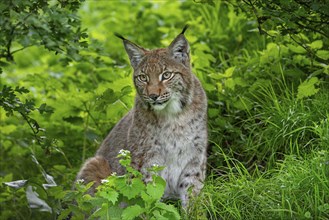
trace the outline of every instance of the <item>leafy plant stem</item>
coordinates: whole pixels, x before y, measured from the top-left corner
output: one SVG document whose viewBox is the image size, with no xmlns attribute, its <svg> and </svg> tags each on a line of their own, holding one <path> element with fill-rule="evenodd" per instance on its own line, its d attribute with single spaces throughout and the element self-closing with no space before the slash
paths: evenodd
<svg viewBox="0 0 329 220">
<path fill-rule="evenodd" d="M 90 117 L 94 123 L 98 130 L 102 130 L 101 129 L 97 121 L 92 114 L 86 103 L 87 102 L 83 102 L 84 107 L 86 112 L 87 112 L 88 116 L 90 116 Z"/>
<path fill-rule="evenodd" d="M 33 133 L 33 135 L 35 139 L 40 146 L 42 146 L 42 144 L 40 140 L 40 139 L 37 134 L 38 134 L 38 131 L 35 131 L 35 130 L 33 126 L 30 121 L 28 116 L 21 112 L 19 113 L 21 114 L 23 118 L 27 123 L 31 129 Z"/>
</svg>

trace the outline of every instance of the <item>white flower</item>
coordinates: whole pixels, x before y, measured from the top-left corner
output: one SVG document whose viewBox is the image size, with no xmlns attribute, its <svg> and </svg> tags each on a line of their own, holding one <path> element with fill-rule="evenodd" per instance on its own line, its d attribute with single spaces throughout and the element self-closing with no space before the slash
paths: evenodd
<svg viewBox="0 0 329 220">
<path fill-rule="evenodd" d="M 119 152 L 119 154 L 123 156 L 127 156 L 130 152 L 127 150 L 121 149 Z"/>
<path fill-rule="evenodd" d="M 82 184 L 86 181 L 83 179 L 78 179 L 77 182 L 78 184 Z"/>
<path fill-rule="evenodd" d="M 106 179 L 102 179 L 101 182 L 102 184 L 110 182 Z"/>
</svg>

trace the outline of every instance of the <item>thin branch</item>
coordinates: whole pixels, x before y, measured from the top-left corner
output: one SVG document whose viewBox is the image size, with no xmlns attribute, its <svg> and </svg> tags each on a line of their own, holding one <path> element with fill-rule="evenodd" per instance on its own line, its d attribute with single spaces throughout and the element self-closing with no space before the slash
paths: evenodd
<svg viewBox="0 0 329 220">
<path fill-rule="evenodd" d="M 289 34 L 290 38 L 297 44 L 305 49 L 307 52 L 308 53 L 312 56 L 312 58 L 319 62 L 324 62 L 326 61 L 316 55 L 316 52 L 315 54 L 313 50 L 312 50 L 304 44 L 301 42 L 300 42 L 294 38 L 291 34 Z"/>
<path fill-rule="evenodd" d="M 28 45 L 28 46 L 20 48 L 20 49 L 15 50 L 10 53 L 13 54 L 17 52 L 21 51 L 34 45 Z"/>
<path fill-rule="evenodd" d="M 300 23 L 301 22 L 296 22 L 297 25 L 305 29 L 311 30 L 312 31 L 316 33 L 318 33 L 328 38 L 329 38 L 329 34 L 328 36 L 325 32 L 320 31 L 322 30 L 317 30 L 309 26 L 306 26 Z"/>
<path fill-rule="evenodd" d="M 91 118 L 95 124 L 98 129 L 101 130 L 101 129 L 98 124 L 98 123 L 91 113 L 89 109 L 86 104 L 86 102 L 83 102 L 83 104 L 85 108 L 85 110 Z"/>
<path fill-rule="evenodd" d="M 23 22 L 18 22 L 11 28 L 8 38 L 9 38 L 7 43 L 6 46 L 6 55 L 1 55 L 0 57 L 6 57 L 7 61 L 12 61 L 14 60 L 13 55 L 14 52 L 17 52 L 17 50 L 13 52 L 11 52 L 11 49 L 12 43 L 14 39 L 14 34 L 16 30 L 22 23 Z M 29 14 L 23 18 L 24 21 L 30 16 L 33 14 Z"/>
<path fill-rule="evenodd" d="M 27 123 L 28 123 L 29 126 L 33 132 L 33 135 L 34 137 L 37 141 L 40 146 L 42 146 L 42 144 L 40 140 L 40 139 L 37 134 L 38 134 L 38 130 L 37 132 L 34 127 L 29 120 L 29 117 L 23 113 L 21 112 L 19 112 Z"/>
</svg>

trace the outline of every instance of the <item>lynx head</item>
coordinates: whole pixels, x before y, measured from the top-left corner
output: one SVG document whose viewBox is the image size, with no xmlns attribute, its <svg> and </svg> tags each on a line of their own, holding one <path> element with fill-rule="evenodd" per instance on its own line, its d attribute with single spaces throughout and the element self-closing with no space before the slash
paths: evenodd
<svg viewBox="0 0 329 220">
<path fill-rule="evenodd" d="M 191 97 L 193 84 L 189 54 L 189 45 L 184 35 L 187 26 L 185 26 L 183 30 L 172 42 L 167 48 L 163 48 L 150 50 L 145 49 L 131 42 L 120 35 L 116 34 L 116 36 L 122 39 L 131 64 L 134 70 L 133 77 L 135 86 L 139 97 L 147 107 L 158 113 L 170 113 L 175 114 L 181 112 L 184 107 L 191 102 Z"/>
</svg>

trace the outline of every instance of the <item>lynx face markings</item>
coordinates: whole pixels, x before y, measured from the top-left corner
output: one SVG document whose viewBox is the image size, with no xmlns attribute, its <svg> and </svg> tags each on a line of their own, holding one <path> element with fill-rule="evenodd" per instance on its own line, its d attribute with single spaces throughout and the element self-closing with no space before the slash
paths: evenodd
<svg viewBox="0 0 329 220">
<path fill-rule="evenodd" d="M 187 88 L 184 87 L 185 82 L 184 81 L 180 69 L 182 65 L 178 63 L 178 69 L 175 69 L 173 65 L 171 64 L 171 68 L 167 68 L 171 63 L 162 57 L 163 56 L 169 56 L 165 53 L 155 54 L 157 51 L 146 55 L 145 56 L 138 69 L 135 70 L 134 75 L 134 82 L 138 93 L 141 98 L 147 106 L 156 112 L 160 114 L 167 113 L 172 114 L 176 114 L 182 111 L 185 104 L 183 93 L 187 91 Z"/>
</svg>

